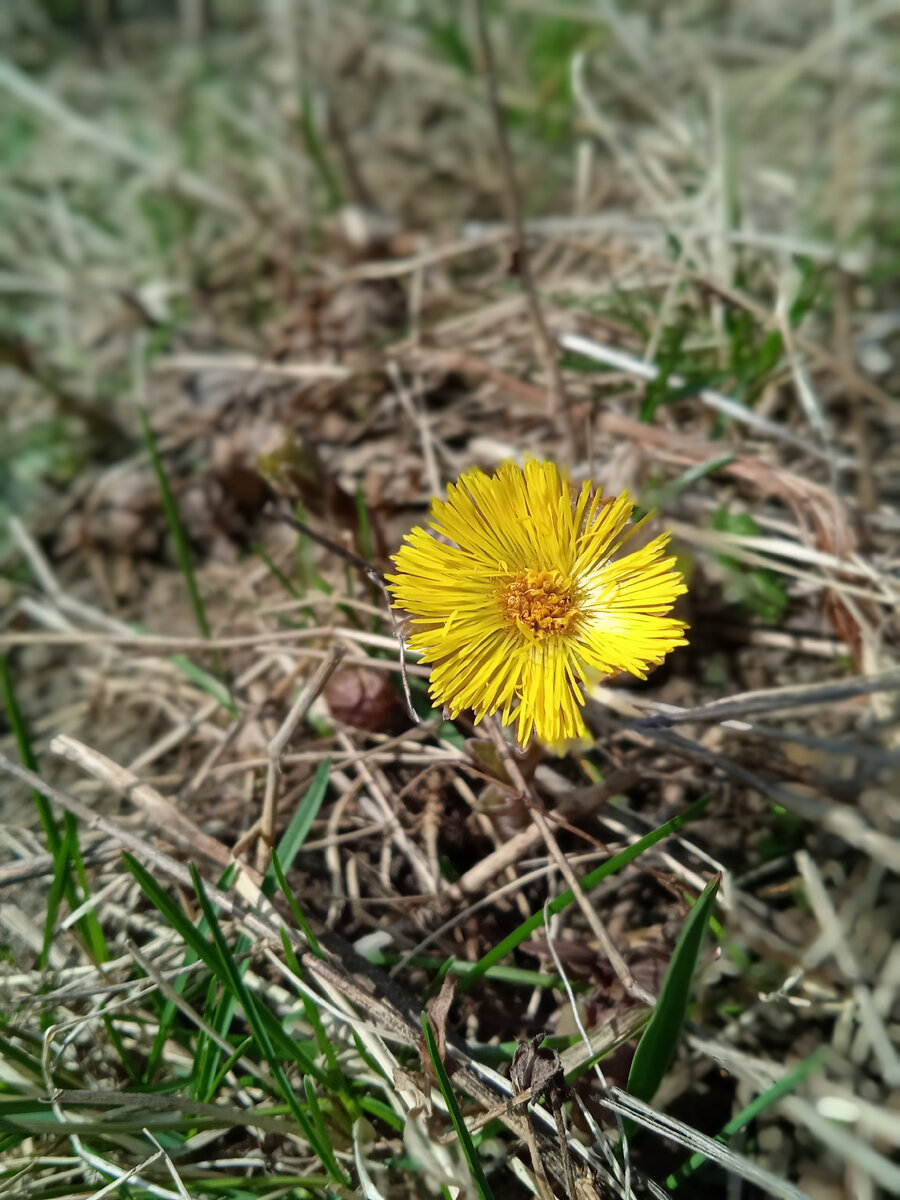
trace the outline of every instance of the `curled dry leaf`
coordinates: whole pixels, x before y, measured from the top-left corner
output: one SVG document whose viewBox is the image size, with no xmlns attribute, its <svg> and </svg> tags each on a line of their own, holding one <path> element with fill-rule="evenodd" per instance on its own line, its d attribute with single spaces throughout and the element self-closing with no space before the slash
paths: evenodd
<svg viewBox="0 0 900 1200">
<path fill-rule="evenodd" d="M 833 491 L 799 475 L 751 456 L 737 455 L 729 462 L 723 463 L 719 470 L 749 485 L 760 499 L 778 499 L 792 510 L 804 537 L 819 550 L 840 559 L 848 559 L 857 550 L 857 538 L 845 505 Z M 600 421 L 606 432 L 626 437 L 653 450 L 655 457 L 685 465 L 695 465 L 708 461 L 722 449 L 714 444 L 635 421 L 615 413 L 604 413 Z M 836 588 L 825 591 L 824 610 L 838 637 L 850 648 L 856 669 L 863 670 L 862 654 L 866 639 L 878 625 L 877 605 L 856 597 L 851 606 Z"/>
<path fill-rule="evenodd" d="M 446 1050 L 446 1029 L 447 1021 L 456 990 L 456 977 L 447 973 L 444 979 L 439 993 L 428 1005 L 428 1012 L 434 1031 L 441 1059 L 446 1064 L 447 1057 Z"/>
<path fill-rule="evenodd" d="M 440 1058 L 448 1075 L 452 1075 L 458 1065 L 447 1051 L 446 1031 L 447 1021 L 456 990 L 456 978 L 448 973 L 444 979 L 439 993 L 427 1005 L 428 1014 Z M 425 1074 L 434 1086 L 440 1086 L 425 1042 L 424 1035 L 419 1036 L 419 1052 Z"/>
<path fill-rule="evenodd" d="M 423 1115 L 427 1118 L 431 1117 L 433 1111 L 430 1090 L 422 1073 L 399 1067 L 394 1070 L 393 1079 L 394 1084 L 407 1106 L 409 1118 L 414 1119 L 419 1115 Z"/>
</svg>

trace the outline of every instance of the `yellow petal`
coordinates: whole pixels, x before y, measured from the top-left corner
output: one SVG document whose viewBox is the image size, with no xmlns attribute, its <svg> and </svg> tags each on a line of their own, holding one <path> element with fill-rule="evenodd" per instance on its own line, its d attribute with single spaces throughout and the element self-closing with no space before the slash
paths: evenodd
<svg viewBox="0 0 900 1200">
<path fill-rule="evenodd" d="M 431 665 L 430 694 L 436 706 L 447 706 L 453 718 L 470 709 L 476 720 L 500 711 L 503 724 L 517 723 L 517 740 L 524 746 L 534 734 L 553 746 L 585 735 L 581 711 L 586 680 L 624 670 L 640 677 L 674 648 L 685 643 L 683 622 L 668 615 L 675 599 L 687 589 L 673 557 L 665 557 L 668 533 L 623 557 L 614 557 L 639 526 L 629 523 L 634 506 L 627 494 L 606 500 L 586 483 L 576 495 L 555 464 L 528 457 L 523 468 L 505 461 L 492 477 L 474 468 L 448 487 L 447 501 L 433 500 L 430 529 L 414 528 L 394 558 L 396 572 L 387 576 L 395 606 L 409 614 L 413 631 L 408 643 Z"/>
</svg>

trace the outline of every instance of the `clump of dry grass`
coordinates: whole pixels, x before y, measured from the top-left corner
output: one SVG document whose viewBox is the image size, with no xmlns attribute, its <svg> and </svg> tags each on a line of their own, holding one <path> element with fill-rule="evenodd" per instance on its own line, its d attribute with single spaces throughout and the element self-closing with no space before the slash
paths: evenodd
<svg viewBox="0 0 900 1200">
<path fill-rule="evenodd" d="M 866 1196 L 897 1189 L 899 754 L 896 736 L 898 460 L 890 235 L 893 18 L 888 9 L 825 11 L 818 5 L 565 10 L 521 2 L 487 14 L 512 171 L 502 168 L 477 27 L 447 8 L 239 6 L 180 6 L 181 42 L 171 18 L 111 19 L 68 33 L 31 5 L 8 6 L 0 124 L 3 456 L 9 522 L 3 553 L 4 757 L 0 1173 L 29 1198 L 137 1186 L 158 1196 L 466 1189 L 716 1194 L 742 1180 L 773 1195 Z M 315 532 L 379 567 L 448 479 L 529 451 L 616 492 L 626 486 L 675 533 L 690 586 L 691 646 L 642 686 L 615 680 L 588 707 L 593 743 L 567 756 L 519 757 L 429 710 L 424 666 L 405 667 L 418 724 L 405 714 L 396 631 L 370 578 L 272 515 L 267 486 Z M 628 1077 L 631 1057 L 695 900 L 714 876 L 722 878 L 683 1036 L 650 1108 Z M 567 1088 L 512 1096 L 505 1068 L 519 1042 L 545 1030 L 558 1038 Z M 30 747 L 41 778 L 11 783 Z M 592 1075 L 580 1027 L 603 1067 Z M 427 1008 L 436 1064 L 421 1034 Z"/>
</svg>

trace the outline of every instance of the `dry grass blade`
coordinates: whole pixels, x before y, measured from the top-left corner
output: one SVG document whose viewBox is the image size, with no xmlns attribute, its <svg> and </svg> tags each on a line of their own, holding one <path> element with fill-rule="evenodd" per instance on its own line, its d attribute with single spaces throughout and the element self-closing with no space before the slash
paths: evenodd
<svg viewBox="0 0 900 1200">
<path fill-rule="evenodd" d="M 617 1089 L 611 1089 L 609 1095 L 600 1102 L 619 1115 L 626 1116 L 644 1128 L 662 1136 L 668 1137 L 689 1149 L 704 1153 L 712 1160 L 726 1165 L 733 1174 L 756 1185 L 766 1194 L 785 1200 L 809 1200 L 807 1194 L 791 1184 L 762 1169 L 711 1138 L 705 1137 L 689 1126 L 666 1115 L 656 1112 L 652 1107 Z"/>
</svg>

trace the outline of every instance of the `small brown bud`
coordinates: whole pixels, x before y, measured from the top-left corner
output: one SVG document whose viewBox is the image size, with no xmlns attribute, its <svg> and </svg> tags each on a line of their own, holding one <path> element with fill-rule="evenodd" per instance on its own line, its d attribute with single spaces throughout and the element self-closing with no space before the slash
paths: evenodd
<svg viewBox="0 0 900 1200">
<path fill-rule="evenodd" d="M 366 667 L 352 666 L 336 672 L 325 687 L 324 694 L 330 710 L 334 718 L 344 724 L 374 732 L 394 732 L 404 727 L 404 709 L 386 673 Z"/>
</svg>

